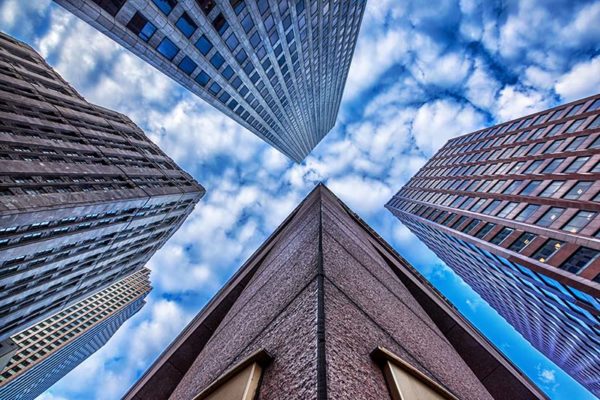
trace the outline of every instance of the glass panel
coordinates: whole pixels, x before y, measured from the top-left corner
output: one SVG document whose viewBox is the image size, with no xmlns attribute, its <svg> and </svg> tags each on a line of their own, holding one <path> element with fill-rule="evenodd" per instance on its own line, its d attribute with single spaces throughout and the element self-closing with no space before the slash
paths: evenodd
<svg viewBox="0 0 600 400">
<path fill-rule="evenodd" d="M 541 262 L 545 262 L 560 249 L 564 242 L 559 241 L 554 239 L 548 239 L 541 248 L 537 250 L 533 256 L 536 259 Z"/>
</svg>

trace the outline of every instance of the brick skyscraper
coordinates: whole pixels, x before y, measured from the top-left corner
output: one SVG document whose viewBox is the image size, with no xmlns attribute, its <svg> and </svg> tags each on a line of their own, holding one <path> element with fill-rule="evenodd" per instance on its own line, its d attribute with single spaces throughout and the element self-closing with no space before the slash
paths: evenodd
<svg viewBox="0 0 600 400">
<path fill-rule="evenodd" d="M 528 340 L 538 349 L 596 395 L 600 395 L 600 216 L 600 95 L 591 97 L 452 139 L 390 200 L 386 207 L 406 225 Z"/>
<path fill-rule="evenodd" d="M 132 316 L 143 307 L 145 297 L 151 289 L 149 279 L 150 271 L 144 267 L 96 294 L 84 299 L 28 329 L 13 336 L 14 341 L 19 345 L 19 350 L 5 369 L 0 373 L 0 398 L 4 400 L 33 400 L 105 344 L 126 320 Z"/>
<path fill-rule="evenodd" d="M 54 0 L 61 5 L 236 121 L 294 160 L 300 162 L 334 126 L 366 3 L 366 0 L 317 1 L 297 0 L 261 0 L 255 1 L 229 0 Z"/>
<path fill-rule="evenodd" d="M 468 400 L 503 399 L 540 399 L 545 397 L 463 318 L 404 260 L 324 186 L 319 185 L 291 214 L 267 241 L 261 246 L 160 357 L 124 398 L 137 400 L 182 399 L 212 400 L 221 399 L 267 400 L 326 399 L 455 399 Z"/>
<path fill-rule="evenodd" d="M 204 189 L 153 144 L 135 124 L 123 115 L 88 103 L 67 84 L 34 50 L 4 34 L 0 34 L 0 156 L 2 167 L 0 173 L 0 343 L 14 334 L 94 293 L 141 268 L 178 228 L 204 193 Z"/>
</svg>

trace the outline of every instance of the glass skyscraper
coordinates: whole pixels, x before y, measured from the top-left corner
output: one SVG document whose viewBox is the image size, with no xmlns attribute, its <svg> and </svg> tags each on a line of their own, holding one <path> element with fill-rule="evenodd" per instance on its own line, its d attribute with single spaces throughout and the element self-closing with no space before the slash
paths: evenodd
<svg viewBox="0 0 600 400">
<path fill-rule="evenodd" d="M 600 94 L 452 139 L 389 201 L 386 207 L 457 273 L 533 345 L 596 395 L 600 393 L 600 216 Z"/>
<path fill-rule="evenodd" d="M 105 344 L 126 320 L 142 308 L 145 303 L 144 299 L 151 289 L 149 280 L 150 270 L 143 268 L 95 294 L 40 322 L 28 329 L 12 336 L 19 349 L 5 369 L 0 371 L 0 398 L 4 400 L 17 400 L 34 399 L 86 359 Z"/>
<path fill-rule="evenodd" d="M 54 0 L 61 5 L 236 121 L 294 160 L 300 162 L 334 126 L 364 11 L 366 0 L 318 1 L 296 0 L 194 0 Z"/>
<path fill-rule="evenodd" d="M 0 344 L 12 335 L 96 292 L 143 267 L 148 260 L 180 226 L 204 193 L 204 189 L 168 157 L 126 116 L 89 103 L 71 87 L 30 47 L 4 34 L 0 34 L 0 220 Z M 4 344 L 0 348 L 2 361 L 14 349 Z"/>
</svg>

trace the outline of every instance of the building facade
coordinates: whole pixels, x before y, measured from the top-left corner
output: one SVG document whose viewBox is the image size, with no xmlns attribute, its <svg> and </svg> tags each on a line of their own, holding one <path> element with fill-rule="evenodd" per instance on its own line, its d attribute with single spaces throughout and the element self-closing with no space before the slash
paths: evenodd
<svg viewBox="0 0 600 400">
<path fill-rule="evenodd" d="M 389 201 L 386 207 L 538 349 L 596 395 L 600 395 L 600 170 L 600 94 L 452 139 Z"/>
<path fill-rule="evenodd" d="M 247 400 L 294 399 L 429 399 L 434 400 L 541 399 L 546 397 L 448 304 L 437 291 L 369 227 L 326 188 L 320 184 L 293 212 L 227 283 L 129 391 L 124 398 L 145 400 L 168 399 L 242 399 Z"/>
<path fill-rule="evenodd" d="M 234 120 L 295 161 L 300 162 L 334 126 L 366 3 L 366 0 L 318 1 L 296 0 L 254 0 L 54 0 L 59 4 L 120 44 Z"/>
<path fill-rule="evenodd" d="M 151 289 L 149 279 L 150 271 L 144 267 L 103 290 L 85 299 L 17 334 L 12 337 L 19 349 L 10 362 L 0 373 L 0 397 L 4 400 L 33 400 L 105 344 L 126 320 L 135 314 L 145 304 L 144 299 Z"/>
<path fill-rule="evenodd" d="M 204 189 L 153 144 L 133 122 L 123 115 L 88 103 L 78 94 L 30 47 L 0 33 L 0 156 L 2 167 L 0 173 L 0 343 L 14 334 L 96 292 L 141 268 L 154 253 L 180 226 L 204 193 Z"/>
</svg>

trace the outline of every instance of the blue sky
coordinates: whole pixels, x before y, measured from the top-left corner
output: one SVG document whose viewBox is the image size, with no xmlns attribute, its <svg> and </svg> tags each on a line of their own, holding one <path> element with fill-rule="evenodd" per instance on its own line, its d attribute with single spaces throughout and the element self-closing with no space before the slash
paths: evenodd
<svg viewBox="0 0 600 400">
<path fill-rule="evenodd" d="M 592 395 L 533 349 L 382 206 L 449 138 L 600 91 L 600 1 L 551 0 L 539 1 L 426 1 L 369 0 L 336 126 L 302 164 L 292 163 L 244 129 L 49 0 L 0 0 L 0 28 L 33 46 L 89 101 L 127 114 L 170 156 L 207 188 L 207 195 L 179 231 L 151 260 L 153 290 L 144 309 L 128 321 L 106 345 L 43 395 L 43 399 L 118 399 L 242 263 L 320 180 L 325 183 L 437 286 L 481 330 L 553 399 L 594 399 Z"/>
</svg>

